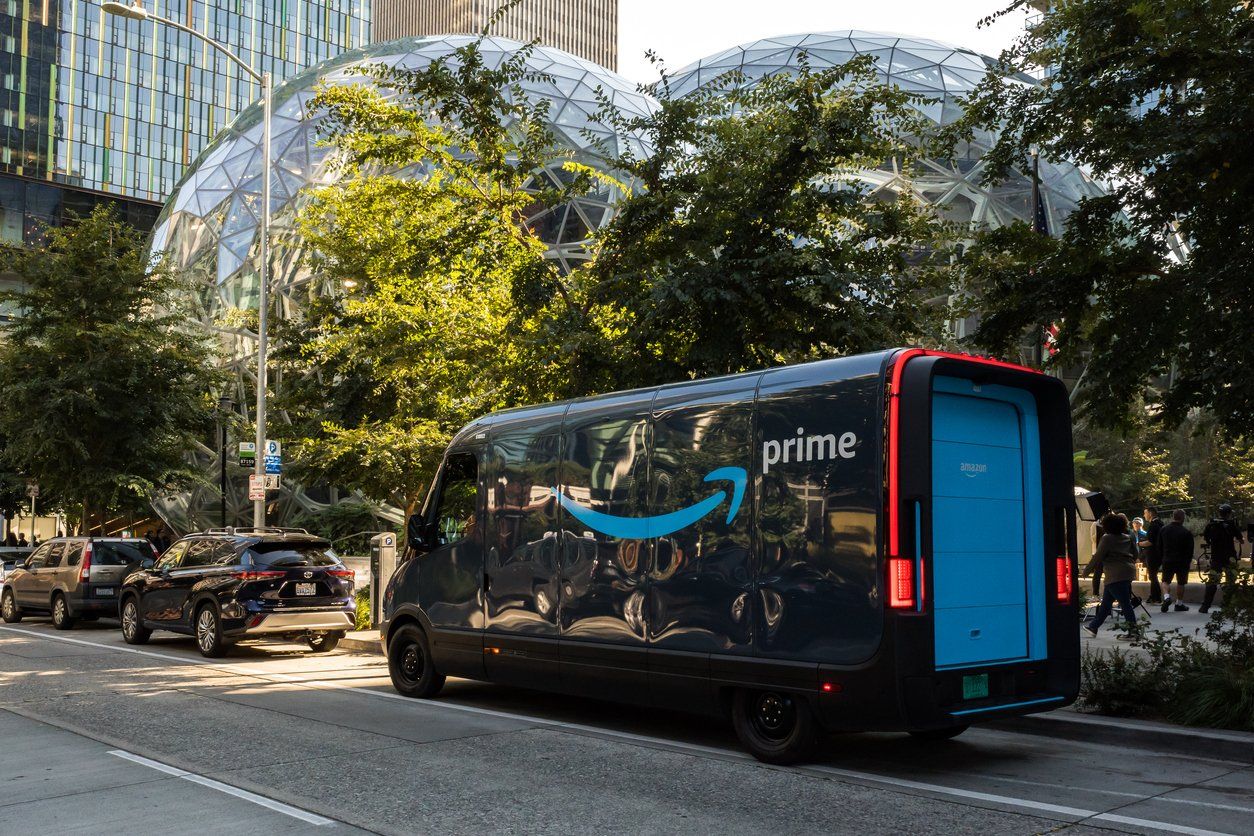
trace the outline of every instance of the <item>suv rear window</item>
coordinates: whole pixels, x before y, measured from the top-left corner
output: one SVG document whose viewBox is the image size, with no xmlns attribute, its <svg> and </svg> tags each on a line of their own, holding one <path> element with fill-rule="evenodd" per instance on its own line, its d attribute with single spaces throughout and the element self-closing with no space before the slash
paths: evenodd
<svg viewBox="0 0 1254 836">
<path fill-rule="evenodd" d="M 92 559 L 93 565 L 109 566 L 123 566 L 138 563 L 144 560 L 154 560 L 156 556 L 151 545 L 145 541 L 135 541 L 133 542 L 93 542 L 92 551 Z"/>
<path fill-rule="evenodd" d="M 329 544 L 317 544 L 263 543 L 253 544 L 246 553 L 251 557 L 253 564 L 281 568 L 308 566 L 320 567 L 339 564 L 340 561 Z"/>
</svg>

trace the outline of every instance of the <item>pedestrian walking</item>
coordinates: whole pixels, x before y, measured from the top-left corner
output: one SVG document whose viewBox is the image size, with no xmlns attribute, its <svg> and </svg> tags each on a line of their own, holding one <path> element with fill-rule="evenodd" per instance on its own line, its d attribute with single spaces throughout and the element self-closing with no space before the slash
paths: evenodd
<svg viewBox="0 0 1254 836">
<path fill-rule="evenodd" d="M 1159 536 L 1164 525 L 1155 508 L 1146 506 L 1143 510 L 1143 515 L 1146 521 L 1145 530 L 1146 540 L 1145 559 L 1150 585 L 1148 602 L 1152 604 L 1162 604 L 1162 592 L 1159 579 L 1162 561 L 1161 543 Z"/>
<path fill-rule="evenodd" d="M 1235 570 L 1240 547 L 1244 540 L 1242 533 L 1233 518 L 1233 510 L 1230 504 L 1224 503 L 1219 506 L 1219 515 L 1209 521 L 1203 532 L 1203 538 L 1210 548 L 1210 565 L 1207 571 L 1204 600 L 1198 612 L 1207 613 L 1214 600 L 1220 577 L 1230 582 L 1235 579 Z"/>
<path fill-rule="evenodd" d="M 1136 558 L 1136 548 L 1128 532 L 1127 517 L 1117 514 L 1107 514 L 1102 520 L 1102 528 L 1105 533 L 1101 536 L 1093 562 L 1089 566 L 1089 572 L 1104 574 L 1102 599 L 1092 620 L 1085 628 L 1091 636 L 1095 637 L 1117 601 L 1129 629 L 1136 624 L 1136 616 L 1132 599 L 1132 583 Z M 1131 636 L 1124 634 L 1119 636 L 1119 640 L 1128 640 Z"/>
<path fill-rule="evenodd" d="M 1194 537 L 1184 525 L 1186 516 L 1183 510 L 1175 510 L 1172 516 L 1172 522 L 1163 527 L 1160 533 L 1164 594 L 1161 606 L 1161 612 L 1166 613 L 1174 601 L 1174 610 L 1178 612 L 1186 611 L 1190 609 L 1184 602 L 1184 592 L 1195 550 Z M 1170 596 L 1170 585 L 1174 577 L 1176 584 L 1176 598 Z"/>
</svg>

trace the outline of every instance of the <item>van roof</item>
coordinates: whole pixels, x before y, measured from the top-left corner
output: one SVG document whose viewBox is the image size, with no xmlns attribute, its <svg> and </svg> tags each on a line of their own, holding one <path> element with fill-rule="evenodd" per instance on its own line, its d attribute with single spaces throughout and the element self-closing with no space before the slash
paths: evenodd
<svg viewBox="0 0 1254 836">
<path fill-rule="evenodd" d="M 560 420 L 572 406 L 620 400 L 626 401 L 652 399 L 674 392 L 757 378 L 756 387 L 767 385 L 783 389 L 807 387 L 872 373 L 881 374 L 889 357 L 901 349 L 893 348 L 883 351 L 847 356 L 720 376 L 668 383 L 655 386 L 619 391 L 497 411 L 472 421 L 457 432 L 449 446 L 470 443 L 487 434 L 488 430 L 548 417 Z"/>
</svg>

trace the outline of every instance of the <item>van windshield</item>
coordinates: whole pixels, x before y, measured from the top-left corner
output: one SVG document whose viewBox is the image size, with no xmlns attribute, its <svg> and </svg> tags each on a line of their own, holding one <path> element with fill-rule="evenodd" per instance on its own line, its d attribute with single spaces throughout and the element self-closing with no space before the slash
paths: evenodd
<svg viewBox="0 0 1254 836">
<path fill-rule="evenodd" d="M 319 567 L 337 565 L 340 561 L 329 544 L 309 544 L 259 543 L 250 547 L 247 552 L 254 565 L 269 566 L 277 568 L 300 567 L 304 566 Z"/>
<path fill-rule="evenodd" d="M 156 556 L 153 547 L 146 541 L 112 542 L 97 542 L 92 543 L 92 553 L 91 557 L 93 565 L 106 566 L 125 566 L 139 563 L 144 560 L 154 560 Z"/>
</svg>

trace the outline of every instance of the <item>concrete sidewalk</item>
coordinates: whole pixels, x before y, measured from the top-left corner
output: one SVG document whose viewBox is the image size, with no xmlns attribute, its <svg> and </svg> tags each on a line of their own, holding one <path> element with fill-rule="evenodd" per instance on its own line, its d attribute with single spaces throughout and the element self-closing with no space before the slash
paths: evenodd
<svg viewBox="0 0 1254 836">
<path fill-rule="evenodd" d="M 362 653 L 369 653 L 382 655 L 382 649 L 379 638 L 379 632 L 375 629 L 348 632 L 340 642 L 339 647 L 346 650 Z"/>
<path fill-rule="evenodd" d="M 1186 612 L 1177 612 L 1173 609 L 1166 613 L 1161 612 L 1160 606 L 1146 603 L 1136 609 L 1138 624 L 1148 622 L 1147 630 L 1186 635 L 1205 641 L 1205 627 L 1211 615 L 1199 613 L 1197 604 L 1188 604 L 1190 610 Z M 1118 648 L 1126 650 L 1136 649 L 1127 642 L 1117 641 L 1116 636 L 1122 634 L 1122 614 L 1117 605 L 1100 629 L 1097 637 L 1091 637 L 1087 631 L 1081 629 L 1081 637 L 1084 647 L 1099 650 Z M 1097 601 L 1087 607 L 1087 614 L 1092 617 L 1097 607 Z M 1080 628 L 1086 624 L 1087 620 L 1079 624 Z"/>
</svg>

